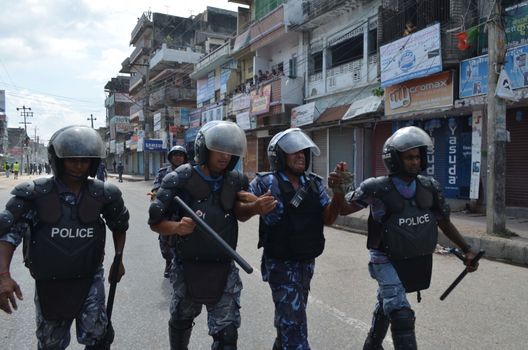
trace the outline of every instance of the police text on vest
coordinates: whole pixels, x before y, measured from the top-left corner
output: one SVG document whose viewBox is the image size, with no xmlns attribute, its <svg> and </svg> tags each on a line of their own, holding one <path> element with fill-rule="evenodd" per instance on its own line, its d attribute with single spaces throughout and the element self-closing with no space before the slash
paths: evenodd
<svg viewBox="0 0 528 350">
<path fill-rule="evenodd" d="M 425 215 L 415 217 L 407 218 L 399 218 L 399 223 L 398 221 L 399 226 L 404 226 L 402 225 L 410 226 L 414 226 L 427 223 L 430 222 L 430 218 L 429 214 L 423 214 Z"/>
<path fill-rule="evenodd" d="M 57 236 L 61 238 L 93 238 L 94 236 L 94 228 L 75 228 L 77 229 L 69 228 L 63 228 L 53 227 L 51 230 L 51 237 L 54 238 Z"/>
</svg>

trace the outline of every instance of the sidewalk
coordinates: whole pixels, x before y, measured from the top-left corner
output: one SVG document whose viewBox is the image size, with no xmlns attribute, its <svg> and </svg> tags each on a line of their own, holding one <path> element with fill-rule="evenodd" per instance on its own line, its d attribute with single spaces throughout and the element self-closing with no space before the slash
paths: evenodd
<svg viewBox="0 0 528 350">
<path fill-rule="evenodd" d="M 482 249 L 486 251 L 485 257 L 519 265 L 528 266 L 528 219 L 522 218 L 507 217 L 505 226 L 519 236 L 508 238 L 504 238 L 497 236 L 486 234 L 486 216 L 482 214 L 476 214 L 460 212 L 455 212 L 451 214 L 451 219 L 453 223 L 458 229 L 467 242 L 475 249 Z M 338 217 L 334 226 L 340 228 L 351 231 L 366 234 L 367 230 L 367 221 L 369 213 L 369 209 L 364 209 L 360 211 L 344 217 Z M 445 237 L 440 230 L 439 239 L 439 244 L 446 247 L 455 247 L 450 240 Z"/>
<path fill-rule="evenodd" d="M 518 235 L 517 237 L 505 238 L 486 234 L 486 216 L 482 214 L 476 214 L 461 212 L 455 212 L 451 214 L 451 220 L 461 233 L 469 244 L 476 249 L 484 249 L 486 252 L 485 257 L 528 267 L 528 219 L 512 217 L 508 216 L 506 220 L 506 227 Z M 360 211 L 344 217 L 338 217 L 334 227 L 361 234 L 366 234 L 367 230 L 368 209 L 364 209 Z M 29 176 L 27 175 L 20 176 L 18 180 L 14 180 L 12 174 L 9 179 L 4 176 L 0 176 L 0 187 L 13 187 L 17 184 L 38 177 L 38 175 Z M 144 175 L 129 175 L 123 174 L 123 181 L 144 181 Z M 439 244 L 446 247 L 451 247 L 454 245 L 440 232 L 439 239 Z M 115 173 L 108 173 L 108 177 L 117 179 L 118 175 Z M 151 184 L 154 180 L 155 176 L 150 178 L 149 183 Z"/>
</svg>

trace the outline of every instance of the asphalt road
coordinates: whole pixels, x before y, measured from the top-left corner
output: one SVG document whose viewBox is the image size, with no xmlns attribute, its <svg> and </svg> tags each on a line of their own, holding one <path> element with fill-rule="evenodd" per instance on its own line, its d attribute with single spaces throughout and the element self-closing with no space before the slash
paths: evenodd
<svg viewBox="0 0 528 350">
<path fill-rule="evenodd" d="M 419 349 L 526 349 L 528 340 L 528 299 L 525 294 L 528 289 L 528 269 L 487 260 L 481 262 L 479 271 L 466 277 L 445 301 L 440 301 L 439 296 L 463 269 L 462 264 L 453 256 L 435 255 L 432 287 L 422 293 L 422 302 L 418 304 L 414 293 L 409 298 L 417 316 L 416 329 Z M 308 310 L 310 342 L 312 349 L 361 349 L 368 330 L 375 297 L 376 283 L 368 277 L 366 242 L 365 236 L 326 227 L 327 246 L 324 253 L 317 261 Z M 131 214 L 131 222 L 125 250 L 124 262 L 128 272 L 118 286 L 112 321 L 116 330 L 114 349 L 168 349 L 167 321 L 171 290 L 168 280 L 162 277 L 163 261 L 159 252 L 157 237 L 147 226 L 148 184 L 144 182 L 118 183 L 124 194 L 125 202 Z M 258 220 L 254 218 L 240 225 L 239 252 L 256 269 L 250 276 L 241 270 L 244 287 L 242 297 L 242 326 L 239 331 L 239 349 L 271 349 L 275 333 L 273 326 L 273 308 L 269 288 L 260 278 L 260 252 L 256 248 Z M 19 248 L 12 262 L 12 275 L 20 283 L 25 298 L 13 315 L 0 314 L 0 349 L 36 349 L 33 296 L 34 292 L 33 281 L 23 264 Z M 190 349 L 210 349 L 211 339 L 207 334 L 205 307 L 194 328 Z M 9 190 L 15 182 L 4 178 L 0 180 L 0 202 L 3 206 L 9 197 Z M 104 267 L 109 267 L 113 254 L 110 238 Z M 72 327 L 72 349 L 83 349 L 75 342 L 75 331 Z M 392 348 L 389 333 L 384 345 L 387 350 Z"/>
</svg>

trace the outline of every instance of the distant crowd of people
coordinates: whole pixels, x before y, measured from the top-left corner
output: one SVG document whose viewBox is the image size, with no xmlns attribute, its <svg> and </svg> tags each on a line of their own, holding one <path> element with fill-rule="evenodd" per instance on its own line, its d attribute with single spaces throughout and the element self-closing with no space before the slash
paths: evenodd
<svg viewBox="0 0 528 350">
<path fill-rule="evenodd" d="M 267 70 L 264 72 L 259 69 L 257 74 L 254 75 L 253 78 L 248 79 L 245 83 L 240 84 L 234 91 L 235 94 L 240 93 L 244 93 L 248 94 L 254 86 L 258 86 L 259 84 L 273 79 L 284 75 L 284 72 L 282 66 L 279 66 L 276 70 L 274 67 L 271 71 Z"/>
<path fill-rule="evenodd" d="M 24 165 L 23 172 L 30 175 L 40 175 L 44 172 L 47 174 L 51 174 L 51 166 L 47 163 L 30 163 L 28 168 L 27 164 Z M 17 160 L 10 165 L 8 161 L 4 161 L 2 168 L 5 174 L 6 178 L 9 178 L 11 172 L 14 174 L 14 178 L 17 179 L 20 172 L 20 165 Z"/>
</svg>

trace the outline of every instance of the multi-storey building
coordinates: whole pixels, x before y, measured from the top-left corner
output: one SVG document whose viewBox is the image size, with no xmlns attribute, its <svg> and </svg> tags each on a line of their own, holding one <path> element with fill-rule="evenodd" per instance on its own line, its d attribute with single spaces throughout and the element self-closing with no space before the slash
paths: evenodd
<svg viewBox="0 0 528 350">
<path fill-rule="evenodd" d="M 194 65 L 204 53 L 217 48 L 233 31 L 236 19 L 235 14 L 229 11 L 209 7 L 203 13 L 187 18 L 156 13 L 143 13 L 131 34 L 130 44 L 136 48 L 123 63 L 121 73 L 130 73 L 129 94 L 133 102 L 130 107 L 130 122 L 135 132 L 125 142 L 125 150 L 128 160 L 128 170 L 132 173 L 145 174 L 146 178 L 154 174 L 166 161 L 165 156 L 168 148 L 176 144 L 183 144 L 190 112 L 196 105 L 196 85 L 189 77 Z"/>
<path fill-rule="evenodd" d="M 130 107 L 134 102 L 129 95 L 129 86 L 130 76 L 118 75 L 107 82 L 104 88 L 107 95 L 105 102 L 106 114 L 106 122 L 108 133 L 104 138 L 107 145 L 108 155 L 106 162 L 107 167 L 110 168 L 110 164 L 122 162 L 128 171 L 133 167 L 129 162 L 129 157 L 131 158 L 132 153 L 130 149 L 130 135 L 134 130 L 133 126 L 130 122 Z M 129 144 L 127 148 L 127 140 Z"/>
</svg>

